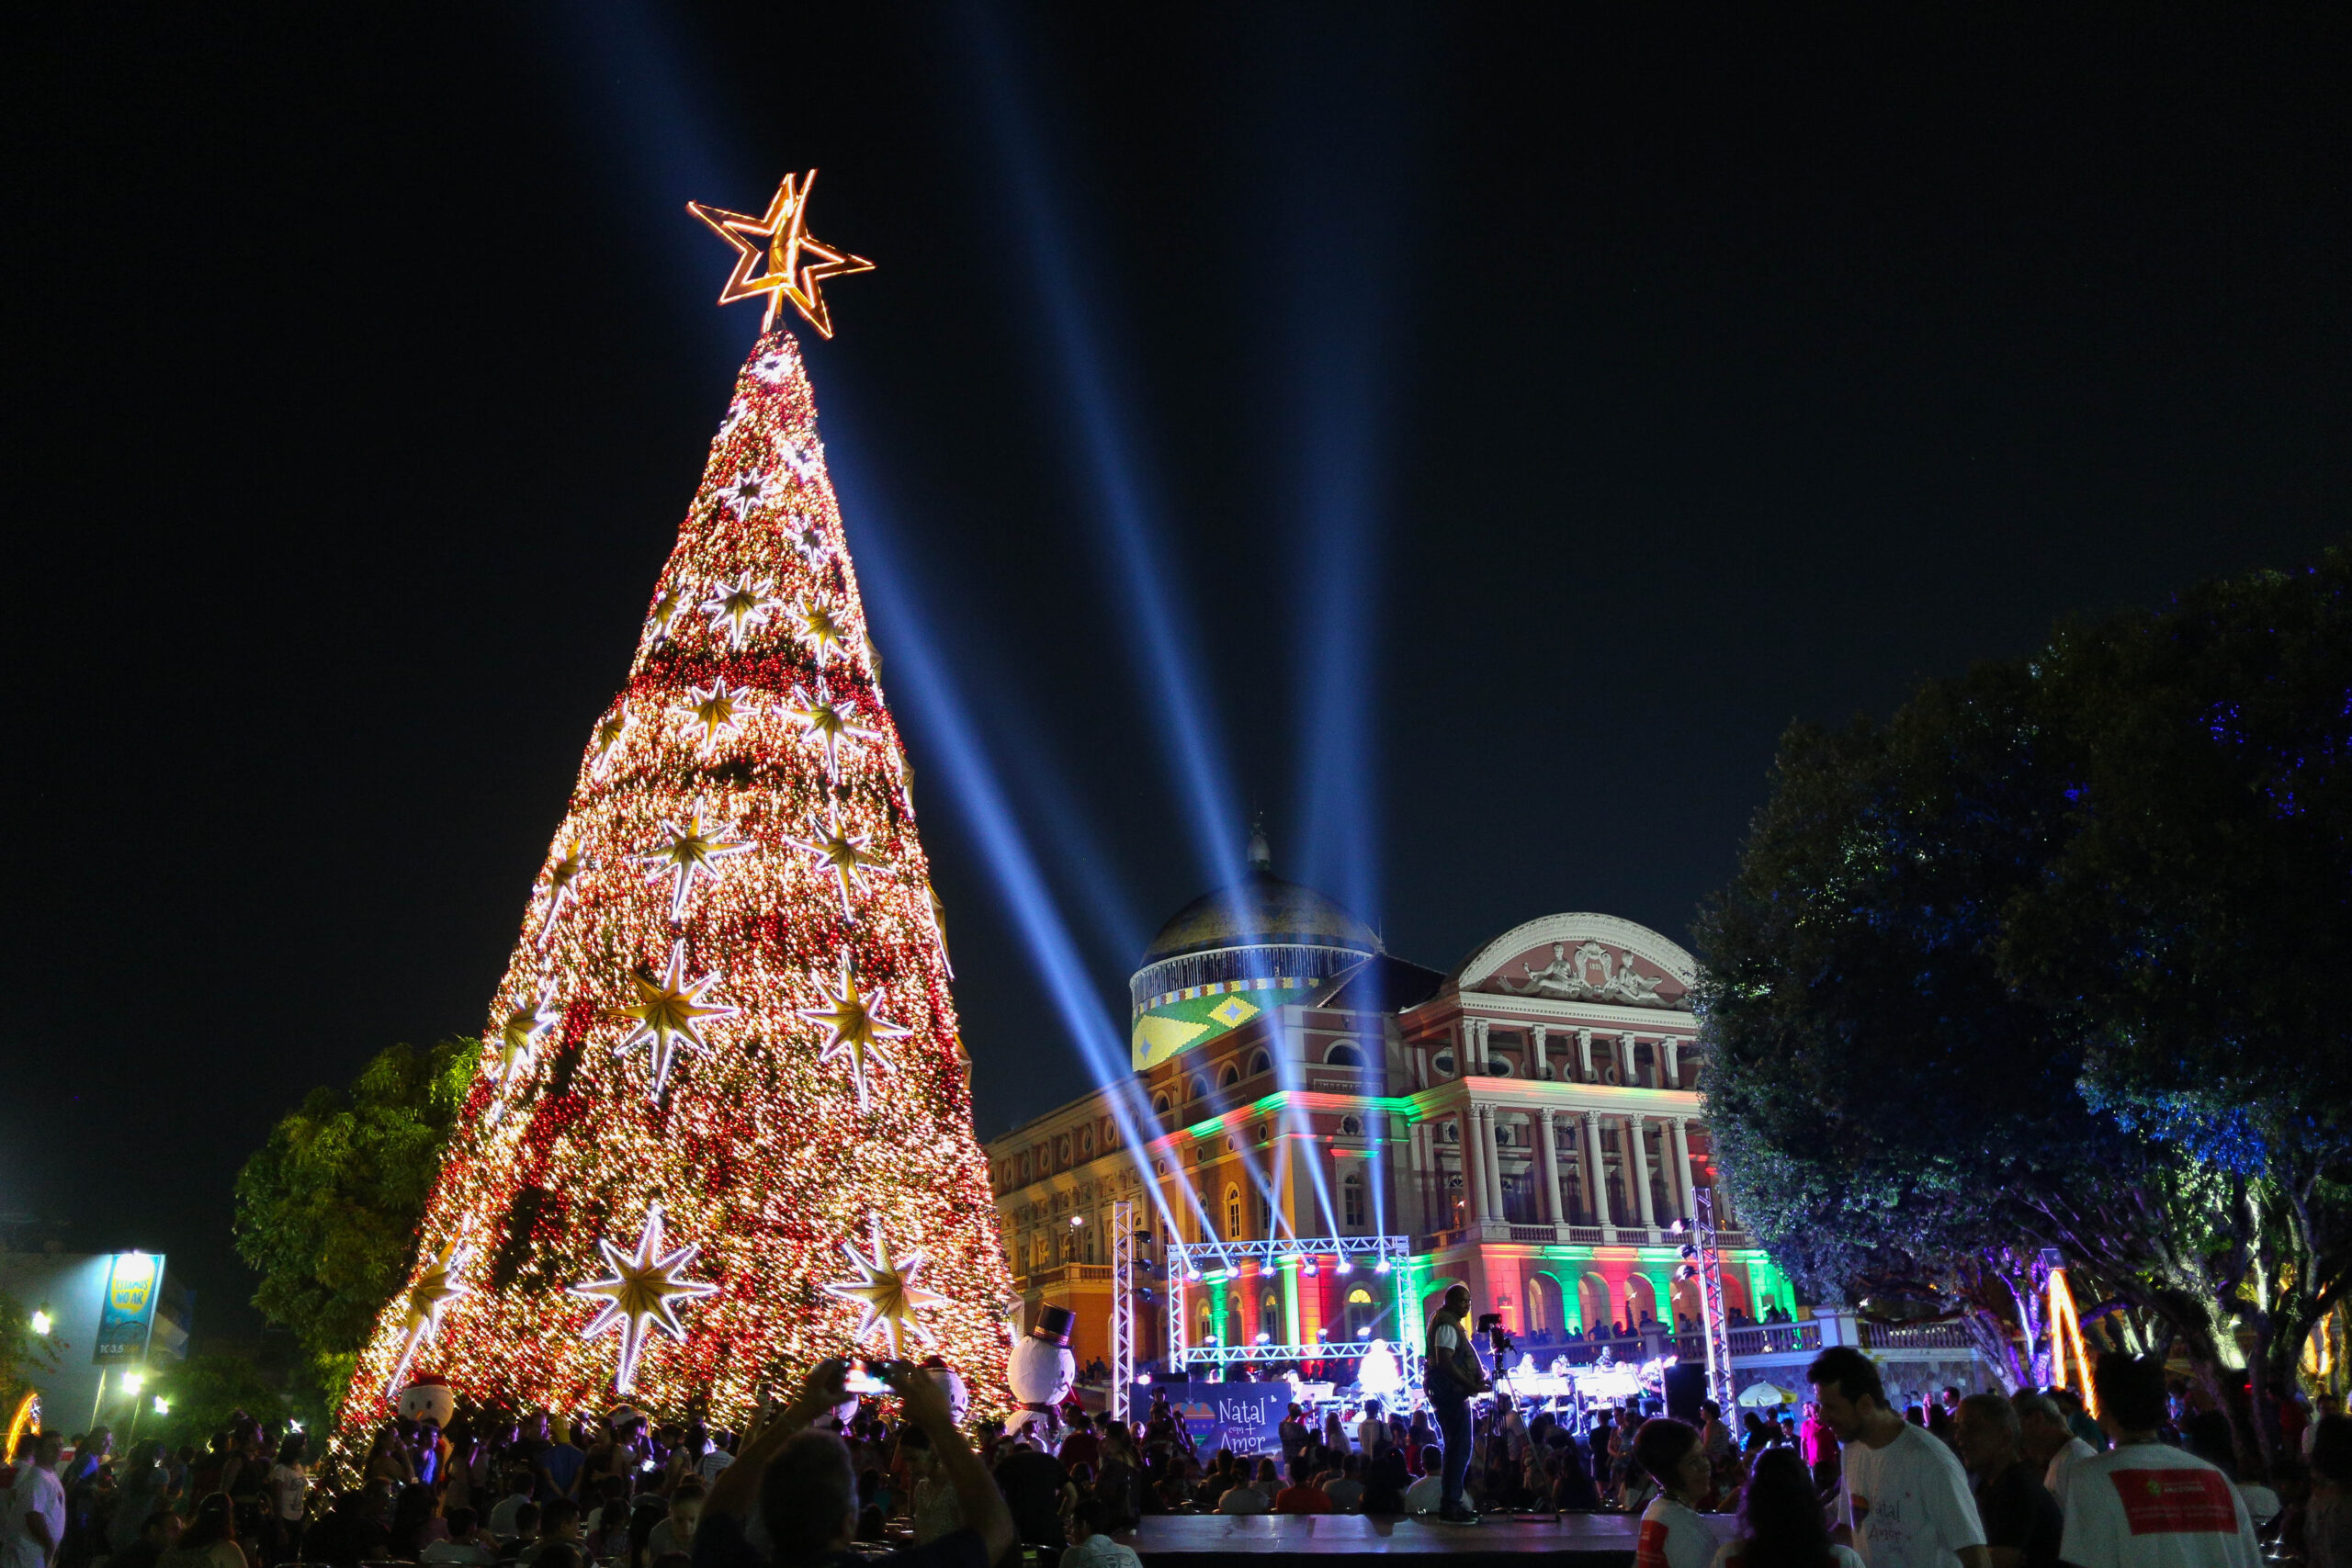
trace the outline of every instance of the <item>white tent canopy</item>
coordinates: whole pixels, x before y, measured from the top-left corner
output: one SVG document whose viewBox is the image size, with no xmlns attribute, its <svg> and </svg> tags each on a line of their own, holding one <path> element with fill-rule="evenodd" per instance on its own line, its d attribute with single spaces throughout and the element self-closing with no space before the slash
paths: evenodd
<svg viewBox="0 0 2352 1568">
<path fill-rule="evenodd" d="M 1743 1408 L 1758 1409 L 1782 1406 L 1797 1403 L 1797 1396 L 1767 1382 L 1758 1382 L 1745 1388 L 1737 1394 L 1736 1403 Z"/>
</svg>

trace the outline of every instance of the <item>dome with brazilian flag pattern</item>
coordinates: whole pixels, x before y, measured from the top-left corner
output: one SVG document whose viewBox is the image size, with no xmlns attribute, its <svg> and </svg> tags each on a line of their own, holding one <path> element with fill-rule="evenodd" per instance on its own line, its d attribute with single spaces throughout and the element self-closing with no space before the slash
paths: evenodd
<svg viewBox="0 0 2352 1568">
<path fill-rule="evenodd" d="M 1321 1000 L 1338 980 L 1383 951 L 1377 932 L 1328 897 L 1273 874 L 1266 840 L 1261 830 L 1250 839 L 1249 872 L 1237 883 L 1204 895 L 1179 909 L 1159 931 L 1130 980 L 1132 1066 L 1141 1071 L 1217 1037 L 1275 1007 Z"/>
</svg>

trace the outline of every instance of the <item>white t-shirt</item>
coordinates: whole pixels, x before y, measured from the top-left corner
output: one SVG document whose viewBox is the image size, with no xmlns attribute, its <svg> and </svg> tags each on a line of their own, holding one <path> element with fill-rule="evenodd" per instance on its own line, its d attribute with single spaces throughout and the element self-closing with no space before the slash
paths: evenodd
<svg viewBox="0 0 2352 1568">
<path fill-rule="evenodd" d="M 1361 1500 L 1365 1488 L 1362 1480 L 1344 1477 L 1327 1483 L 1323 1489 L 1331 1501 L 1336 1511 L 1342 1513 L 1360 1512 Z"/>
<path fill-rule="evenodd" d="M 1232 1487 L 1221 1498 L 1215 1511 L 1221 1515 L 1261 1515 L 1271 1512 L 1271 1501 L 1265 1494 L 1255 1486 L 1244 1484 Z"/>
<path fill-rule="evenodd" d="M 1358 1422 L 1356 1429 L 1356 1441 L 1359 1451 L 1367 1456 L 1374 1455 L 1388 1444 L 1388 1434 L 1385 1422 L 1369 1416 Z"/>
<path fill-rule="evenodd" d="M 1648 1504 L 1640 1518 L 1634 1568 L 1709 1568 L 1720 1549 L 1715 1534 L 1700 1514 L 1662 1494 Z"/>
<path fill-rule="evenodd" d="M 1424 1475 L 1414 1481 L 1405 1493 L 1403 1501 L 1406 1513 L 1412 1514 L 1438 1511 L 1442 1503 L 1442 1478 L 1438 1475 Z"/>
<path fill-rule="evenodd" d="M 309 1481 L 306 1471 L 300 1467 L 280 1463 L 273 1466 L 267 1478 L 274 1491 L 276 1517 L 287 1522 L 299 1522 L 303 1518 Z"/>
<path fill-rule="evenodd" d="M 2063 1501 L 2065 1521 L 2060 1556 L 2079 1568 L 2260 1568 L 2260 1555 L 2246 1506 L 2225 1473 L 2197 1457 L 2160 1443 L 2141 1441 L 2077 1461 L 2071 1467 Z"/>
<path fill-rule="evenodd" d="M 1711 1568 L 1745 1568 L 1747 1543 L 1743 1540 L 1734 1540 L 1724 1545 L 1711 1564 Z M 1861 1559 L 1848 1546 L 1833 1543 L 1831 1547 L 1833 1568 L 1865 1568 Z"/>
<path fill-rule="evenodd" d="M 51 1545 L 62 1540 L 66 1513 L 66 1497 L 62 1483 L 54 1470 L 39 1467 L 28 1460 L 18 1465 L 14 1483 L 6 1495 L 6 1510 L 0 1512 L 0 1568 L 40 1568 L 47 1559 L 42 1548 L 26 1529 L 26 1518 L 38 1512 L 47 1522 Z"/>
<path fill-rule="evenodd" d="M 1059 1568 L 1141 1568 L 1140 1559 L 1133 1550 L 1118 1543 L 1106 1534 L 1096 1533 L 1079 1543 L 1066 1548 L 1059 1560 Z"/>
<path fill-rule="evenodd" d="M 2071 1437 L 2064 1448 L 2054 1453 L 2045 1469 L 2043 1485 L 2053 1498 L 2063 1501 L 2067 1480 L 2074 1465 L 2081 1460 L 2096 1457 L 2099 1450 L 2080 1437 Z"/>
<path fill-rule="evenodd" d="M 1858 1440 L 1844 1447 L 1840 1520 L 1852 1528 L 1854 1547 L 1869 1568 L 1957 1568 L 1959 1549 L 1987 1544 L 1965 1471 L 1951 1449 L 1919 1427 L 1905 1422 L 1899 1435 L 1883 1449 Z"/>
<path fill-rule="evenodd" d="M 521 1506 L 532 1500 L 527 1493 L 518 1492 L 510 1495 L 500 1501 L 491 1509 L 488 1520 L 488 1528 L 492 1535 L 503 1540 L 513 1539 L 516 1532 L 516 1515 Z"/>
<path fill-rule="evenodd" d="M 736 1456 L 724 1449 L 715 1448 L 701 1459 L 697 1466 L 697 1472 L 707 1487 L 716 1480 L 719 1474 L 734 1461 Z"/>
</svg>

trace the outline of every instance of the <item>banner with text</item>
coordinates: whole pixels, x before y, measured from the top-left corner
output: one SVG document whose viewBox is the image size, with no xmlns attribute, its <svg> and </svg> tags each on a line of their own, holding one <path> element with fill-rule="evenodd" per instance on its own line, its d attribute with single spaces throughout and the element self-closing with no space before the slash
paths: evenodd
<svg viewBox="0 0 2352 1568">
<path fill-rule="evenodd" d="M 1287 1382 L 1255 1383 L 1192 1382 L 1162 1385 L 1173 1409 L 1204 1460 L 1222 1447 L 1242 1455 L 1279 1454 L 1281 1446 L 1277 1428 L 1295 1393 Z"/>
</svg>

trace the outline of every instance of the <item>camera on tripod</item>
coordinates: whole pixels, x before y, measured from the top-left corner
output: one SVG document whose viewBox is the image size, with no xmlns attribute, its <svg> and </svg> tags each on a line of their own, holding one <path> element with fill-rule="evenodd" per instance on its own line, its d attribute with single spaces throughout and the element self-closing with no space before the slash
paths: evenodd
<svg viewBox="0 0 2352 1568">
<path fill-rule="evenodd" d="M 1515 1339 L 1503 1325 L 1502 1316 L 1499 1313 L 1488 1313 L 1479 1316 L 1476 1322 L 1476 1330 L 1486 1335 L 1491 1352 L 1498 1360 L 1515 1348 Z"/>
</svg>

